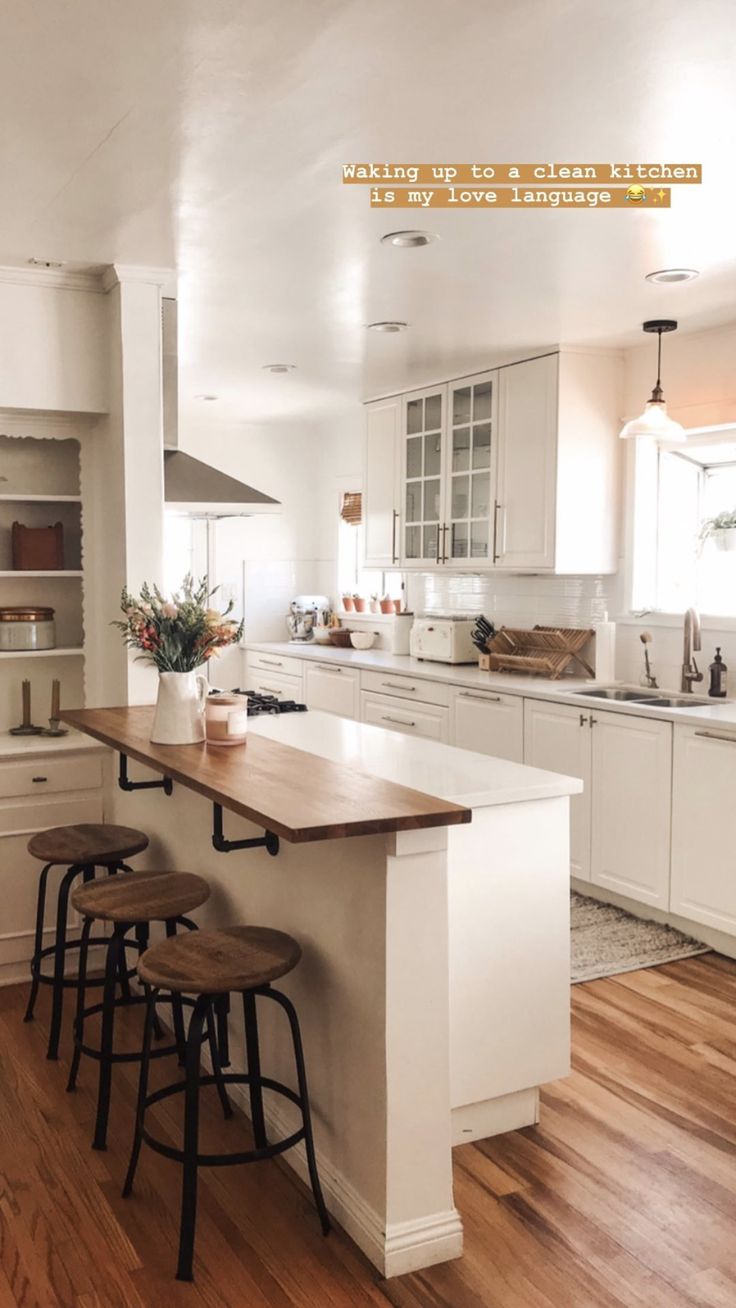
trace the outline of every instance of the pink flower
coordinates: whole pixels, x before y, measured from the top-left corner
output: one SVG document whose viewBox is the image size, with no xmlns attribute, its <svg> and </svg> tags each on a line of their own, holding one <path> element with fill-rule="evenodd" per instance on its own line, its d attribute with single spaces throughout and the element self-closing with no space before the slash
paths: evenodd
<svg viewBox="0 0 736 1308">
<path fill-rule="evenodd" d="M 162 609 L 164 616 L 170 619 L 175 619 L 178 615 L 178 608 L 172 601 L 168 601 L 163 604 Z"/>
</svg>

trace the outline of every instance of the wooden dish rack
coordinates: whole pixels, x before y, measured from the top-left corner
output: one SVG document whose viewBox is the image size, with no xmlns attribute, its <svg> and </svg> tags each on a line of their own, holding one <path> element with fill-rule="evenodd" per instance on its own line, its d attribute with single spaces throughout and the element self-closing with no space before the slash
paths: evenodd
<svg viewBox="0 0 736 1308">
<path fill-rule="evenodd" d="M 488 655 L 481 654 L 480 666 L 492 671 L 525 672 L 559 679 L 574 660 L 591 678 L 595 675 L 592 667 L 582 656 L 581 652 L 594 635 L 593 629 L 568 629 L 539 625 L 530 630 L 501 627 L 488 643 Z"/>
</svg>

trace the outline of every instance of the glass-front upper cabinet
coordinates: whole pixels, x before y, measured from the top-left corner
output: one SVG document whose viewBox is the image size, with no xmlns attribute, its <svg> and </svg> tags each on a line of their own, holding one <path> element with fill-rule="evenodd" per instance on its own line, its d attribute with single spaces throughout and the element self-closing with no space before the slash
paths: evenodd
<svg viewBox="0 0 736 1308">
<path fill-rule="evenodd" d="M 445 437 L 446 423 L 446 386 L 441 386 L 411 393 L 403 398 L 403 453 L 402 457 L 403 513 L 403 560 L 408 564 L 439 564 L 442 560 L 443 539 Z"/>
<path fill-rule="evenodd" d="M 448 389 L 448 406 L 447 529 L 442 553 L 443 561 L 449 564 L 486 566 L 494 562 L 494 503 L 492 493 L 492 478 L 495 471 L 496 451 L 497 371 L 453 383 Z"/>
</svg>

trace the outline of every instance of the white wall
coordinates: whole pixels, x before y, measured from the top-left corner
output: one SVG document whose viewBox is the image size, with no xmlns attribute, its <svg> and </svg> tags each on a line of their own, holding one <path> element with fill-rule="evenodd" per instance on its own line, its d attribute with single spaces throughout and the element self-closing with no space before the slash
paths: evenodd
<svg viewBox="0 0 736 1308">
<path fill-rule="evenodd" d="M 93 279 L 80 279 L 80 288 L 54 283 L 54 277 L 40 274 L 36 281 L 29 271 L 0 268 L 0 408 L 91 413 L 107 410 L 106 296 Z"/>
<path fill-rule="evenodd" d="M 252 424 L 220 421 L 208 412 L 196 424 L 188 423 L 179 435 L 182 449 L 280 501 L 278 512 L 227 521 L 218 532 L 218 575 L 236 576 L 244 567 L 246 637 L 250 640 L 282 639 L 286 636 L 285 616 L 290 602 L 298 593 L 329 593 L 333 578 L 334 553 L 325 512 L 331 446 L 323 428 L 303 423 Z"/>
</svg>

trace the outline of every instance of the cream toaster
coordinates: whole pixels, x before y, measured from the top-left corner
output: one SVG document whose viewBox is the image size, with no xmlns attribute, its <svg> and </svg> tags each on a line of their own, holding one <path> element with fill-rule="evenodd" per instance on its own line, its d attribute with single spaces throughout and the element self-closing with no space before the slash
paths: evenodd
<svg viewBox="0 0 736 1308">
<path fill-rule="evenodd" d="M 471 634 L 475 625 L 475 618 L 438 616 L 417 618 L 412 626 L 410 638 L 410 652 L 413 657 L 424 660 L 456 664 L 477 662 L 478 652 L 473 642 Z"/>
</svg>

